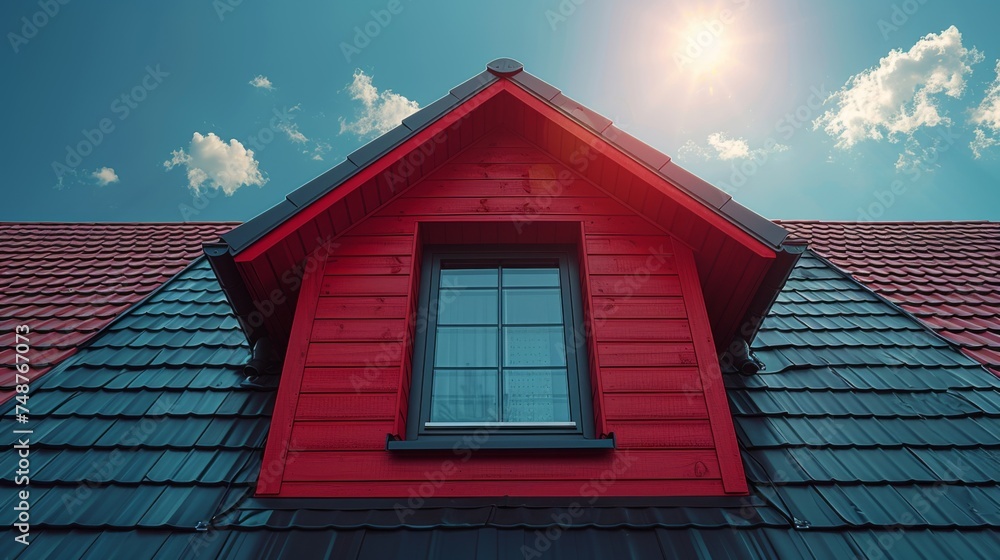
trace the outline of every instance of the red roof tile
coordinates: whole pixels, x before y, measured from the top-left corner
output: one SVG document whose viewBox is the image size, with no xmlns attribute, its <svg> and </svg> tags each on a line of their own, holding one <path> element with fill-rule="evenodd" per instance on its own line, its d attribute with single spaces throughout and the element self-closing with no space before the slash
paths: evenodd
<svg viewBox="0 0 1000 560">
<path fill-rule="evenodd" d="M 43 374 L 76 351 L 79 346 L 112 321 L 115 317 L 150 293 L 202 253 L 202 243 L 215 240 L 238 224 L 218 223 L 4 223 L 0 229 L 0 284 L 3 288 L 3 298 L 0 302 L 0 333 L 12 342 L 15 325 L 25 324 L 31 328 L 29 357 L 32 367 L 29 377 L 33 379 Z M 0 369 L 0 403 L 13 395 L 14 369 Z M 14 364 L 13 344 L 4 343 L 0 362 Z"/>
<path fill-rule="evenodd" d="M 1000 374 L 1000 222 L 924 222 L 894 223 L 778 221 L 792 236 L 806 239 L 812 249 L 849 273 L 876 292 L 910 312 L 945 338 L 960 346 L 963 352 Z"/>
</svg>

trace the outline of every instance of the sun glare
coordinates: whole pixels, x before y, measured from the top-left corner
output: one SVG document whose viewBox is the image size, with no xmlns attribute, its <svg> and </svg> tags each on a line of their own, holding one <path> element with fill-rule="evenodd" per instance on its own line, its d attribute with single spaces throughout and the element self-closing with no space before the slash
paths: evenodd
<svg viewBox="0 0 1000 560">
<path fill-rule="evenodd" d="M 669 39 L 665 42 L 675 70 L 674 76 L 684 79 L 694 90 L 712 95 L 716 94 L 716 89 L 731 78 L 733 73 L 739 70 L 737 62 L 740 57 L 739 22 L 742 13 L 733 9 L 720 8 L 700 10 L 686 15 L 666 26 Z"/>
<path fill-rule="evenodd" d="M 683 34 L 678 38 L 675 46 L 676 60 L 680 68 L 697 76 L 708 74 L 715 74 L 721 71 L 731 58 L 730 45 L 725 28 L 718 23 L 710 20 L 703 20 L 690 23 Z"/>
</svg>

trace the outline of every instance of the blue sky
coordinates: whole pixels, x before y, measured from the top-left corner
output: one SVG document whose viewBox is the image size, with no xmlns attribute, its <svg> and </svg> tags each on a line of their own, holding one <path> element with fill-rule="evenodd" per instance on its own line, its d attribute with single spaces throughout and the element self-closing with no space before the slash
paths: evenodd
<svg viewBox="0 0 1000 560">
<path fill-rule="evenodd" d="M 810 2 L 785 0 L 724 0 L 713 2 L 558 0 L 487 2 L 423 2 L 416 0 L 281 3 L 244 0 L 102 3 L 67 0 L 33 0 L 1 4 L 7 44 L 0 50 L 9 85 L 0 93 L 8 127 L 0 221 L 125 221 L 246 220 L 266 209 L 419 106 L 427 105 L 501 55 L 517 59 L 533 72 L 769 218 L 853 220 L 1000 219 L 1000 85 L 998 78 L 1000 4 L 987 1 L 947 2 L 940 0 Z"/>
</svg>

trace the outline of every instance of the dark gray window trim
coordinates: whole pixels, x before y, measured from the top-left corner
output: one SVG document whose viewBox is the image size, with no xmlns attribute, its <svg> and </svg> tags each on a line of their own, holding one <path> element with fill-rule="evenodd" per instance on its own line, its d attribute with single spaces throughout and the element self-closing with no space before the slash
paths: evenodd
<svg viewBox="0 0 1000 560">
<path fill-rule="evenodd" d="M 387 439 L 387 449 L 395 451 L 462 450 L 471 449 L 613 449 L 615 445 L 614 435 L 604 439 L 595 438 L 594 417 L 592 407 L 589 365 L 586 344 L 581 344 L 585 330 L 577 245 L 524 245 L 441 245 L 424 247 L 419 290 L 418 318 L 415 325 L 413 362 L 406 435 L 406 440 Z M 430 375 L 424 375 L 433 356 L 434 314 L 428 311 L 438 288 L 437 280 L 442 260 L 495 261 L 527 261 L 540 259 L 558 260 L 564 293 L 564 311 L 567 318 L 566 346 L 569 377 L 571 418 L 577 425 L 573 428 L 499 428 L 489 427 L 442 429 L 424 427 L 430 408 Z"/>
</svg>

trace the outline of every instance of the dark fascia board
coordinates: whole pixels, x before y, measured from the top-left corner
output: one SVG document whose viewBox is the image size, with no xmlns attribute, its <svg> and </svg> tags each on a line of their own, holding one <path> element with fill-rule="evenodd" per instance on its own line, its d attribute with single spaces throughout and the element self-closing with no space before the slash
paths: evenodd
<svg viewBox="0 0 1000 560">
<path fill-rule="evenodd" d="M 287 195 L 286 199 L 299 208 L 306 206 L 329 191 L 331 185 L 339 184 L 352 175 L 360 168 L 351 161 L 346 160 Z"/>
<path fill-rule="evenodd" d="M 263 335 L 260 329 L 255 329 L 242 320 L 255 310 L 253 304 L 253 299 L 241 277 L 235 263 L 229 244 L 223 242 L 203 243 L 203 250 L 215 275 L 219 282 L 224 294 L 240 323 L 241 328 L 251 346 Z"/>
<path fill-rule="evenodd" d="M 426 106 L 403 120 L 402 124 L 412 131 L 420 130 L 446 113 L 459 104 L 461 99 L 449 94 Z"/>
<path fill-rule="evenodd" d="M 613 145 L 631 155 L 640 162 L 657 171 L 666 164 L 671 161 L 670 157 L 641 141 L 612 124 L 602 132 L 602 136 Z"/>
<path fill-rule="evenodd" d="M 514 82 L 543 99 L 549 101 L 561 93 L 560 90 L 538 78 L 526 71 L 522 71 L 509 79 Z"/>
<path fill-rule="evenodd" d="M 748 209 L 730 198 L 719 210 L 745 229 L 761 237 L 775 247 L 780 247 L 788 235 L 787 230 Z"/>
<path fill-rule="evenodd" d="M 670 181 L 697 198 L 716 209 L 720 209 L 731 201 L 731 196 L 723 190 L 719 189 L 671 161 L 659 168 L 659 172 Z"/>
<path fill-rule="evenodd" d="M 414 132 L 402 124 L 379 136 L 348 155 L 347 160 L 353 163 L 359 169 L 363 168 L 391 150 L 411 136 Z"/>
<path fill-rule="evenodd" d="M 455 87 L 450 90 L 450 94 L 462 101 L 480 91 L 499 79 L 492 72 L 485 70 L 472 78 Z"/>
<path fill-rule="evenodd" d="M 777 252 L 775 261 L 767 272 L 751 302 L 735 335 L 749 344 L 754 340 L 764 320 L 768 316 L 773 305 L 777 300 L 780 292 L 787 281 L 800 257 L 807 249 L 806 242 L 799 240 L 791 239 L 783 242 L 781 250 Z M 727 348 L 731 341 L 718 341 L 724 344 L 723 351 Z"/>
<path fill-rule="evenodd" d="M 287 198 L 274 206 L 245 223 L 221 236 L 224 241 L 236 252 L 248 246 L 274 228 L 295 214 L 300 209 Z"/>
<path fill-rule="evenodd" d="M 584 125 L 591 129 L 598 134 L 602 134 L 609 127 L 613 125 L 611 120 L 593 111 L 562 93 L 557 93 L 549 102 L 560 108 L 560 109 L 579 123 Z"/>
</svg>

